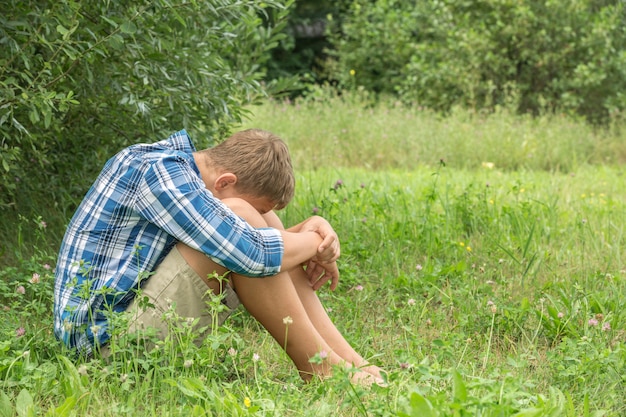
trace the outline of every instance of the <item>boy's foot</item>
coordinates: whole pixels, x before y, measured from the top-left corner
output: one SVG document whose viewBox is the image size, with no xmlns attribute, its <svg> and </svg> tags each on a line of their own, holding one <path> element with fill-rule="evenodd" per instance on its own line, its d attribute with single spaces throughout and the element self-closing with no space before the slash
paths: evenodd
<svg viewBox="0 0 626 417">
<path fill-rule="evenodd" d="M 382 377 L 373 375 L 374 374 L 361 370 L 357 370 L 352 376 L 351 381 L 357 384 L 368 387 L 374 384 L 386 388 L 387 384 Z"/>
<path fill-rule="evenodd" d="M 367 365 L 360 366 L 359 369 L 360 370 L 368 373 L 379 379 L 384 379 L 383 377 L 384 371 L 380 368 L 377 366 L 369 364 L 365 364 Z"/>
</svg>

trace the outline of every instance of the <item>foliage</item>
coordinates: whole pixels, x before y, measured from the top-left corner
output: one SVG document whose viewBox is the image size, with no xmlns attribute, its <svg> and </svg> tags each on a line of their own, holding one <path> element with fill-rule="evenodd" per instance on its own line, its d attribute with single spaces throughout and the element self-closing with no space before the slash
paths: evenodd
<svg viewBox="0 0 626 417">
<path fill-rule="evenodd" d="M 422 10 L 430 2 L 404 2 L 400 0 L 388 0 L 383 1 L 353 1 L 351 7 L 343 16 L 333 16 L 330 22 L 329 37 L 332 46 L 328 51 L 330 58 L 326 69 L 329 78 L 337 80 L 342 88 L 362 86 L 368 91 L 394 93 L 405 75 L 404 69 L 413 54 L 417 40 L 416 32 L 426 25 L 426 15 Z"/>
<path fill-rule="evenodd" d="M 268 63 L 268 70 L 267 79 L 273 79 L 297 75 L 301 81 L 300 89 L 311 83 L 320 83 L 323 79 L 322 67 L 325 54 L 324 49 L 330 47 L 326 37 L 327 16 L 332 15 L 343 15 L 348 8 L 350 2 L 346 0 L 336 1 L 297 1 L 288 17 L 288 21 L 285 31 L 285 38 L 281 40 L 277 48 L 272 50 L 272 58 Z"/>
<path fill-rule="evenodd" d="M 421 417 L 456 416 L 469 415 L 474 416 L 553 417 L 567 416 L 572 417 L 578 416 L 574 410 L 571 399 L 567 399 L 565 395 L 558 389 L 550 389 L 549 398 L 540 395 L 535 398 L 530 397 L 527 392 L 528 388 L 524 383 L 505 376 L 502 382 L 486 378 L 481 378 L 466 382 L 457 371 L 453 371 L 449 377 L 453 388 L 452 396 L 442 392 L 424 396 L 417 389 L 410 393 L 403 405 L 404 411 L 398 411 L 398 417 Z M 482 390 L 488 391 L 480 396 L 474 396 L 473 393 Z M 527 406 L 531 401 L 534 406 Z M 506 393 L 498 395 L 498 391 Z"/>
<path fill-rule="evenodd" d="M 174 130 L 185 128 L 198 135 L 199 145 L 209 144 L 211 135 L 224 133 L 229 123 L 241 119 L 243 106 L 264 93 L 260 83 L 271 50 L 282 37 L 280 33 L 292 2 L 268 1 L 261 3 L 252 1 L 208 0 L 185 2 L 167 0 L 131 2 L 74 1 L 70 0 L 29 2 L 15 0 L 2 3 L 0 17 L 0 44 L 3 50 L 0 63 L 0 206 L 15 205 L 18 197 L 31 189 L 60 204 L 66 197 L 59 198 L 60 189 L 72 196 L 82 196 L 86 188 L 85 180 L 93 177 L 105 159 L 122 146 L 141 141 L 159 139 Z M 273 25 L 265 24 L 271 15 Z"/>
<path fill-rule="evenodd" d="M 624 166 L 616 164 L 573 162 L 565 172 L 532 160 L 519 150 L 525 140 L 542 159 L 551 140 L 557 150 L 551 160 L 566 161 L 588 149 L 600 156 L 602 149 L 619 149 L 620 135 L 609 131 L 600 143 L 583 142 L 589 127 L 563 117 L 531 119 L 500 112 L 484 118 L 458 110 L 443 121 L 432 113 L 388 104 L 367 108 L 353 95 L 331 96 L 321 94 L 292 104 L 277 102 L 256 109 L 258 119 L 250 121 L 284 135 L 294 156 L 298 191 L 292 203 L 279 213 L 287 225 L 314 213 L 329 219 L 341 238 L 340 287 L 332 293 L 323 287 L 318 293 L 332 319 L 357 351 L 387 371 L 388 386 L 360 387 L 350 383 L 350 369 L 337 369 L 330 379 L 304 384 L 282 350 L 243 308 L 208 336 L 200 349 L 191 342 L 196 336 L 188 321 L 169 312 L 163 317 L 176 337 L 156 342 L 152 351 L 119 333 L 113 339 L 111 358 L 75 359 L 53 336 L 51 319 L 54 259 L 63 224 L 49 222 L 51 216 L 64 217 L 44 199 L 37 202 L 40 216 L 0 217 L 9 260 L 3 259 L 0 269 L 0 416 L 147 415 L 424 416 L 622 416 L 626 411 L 622 394 L 626 389 L 626 312 L 621 305 L 626 292 Z M 218 296 L 207 305 L 208 309 L 222 308 Z M 498 144 L 498 132 L 512 140 Z M 125 316 L 120 314 L 116 327 L 123 328 Z M 560 146 L 574 137 L 570 147 Z"/>
<path fill-rule="evenodd" d="M 163 317 L 175 335 L 147 350 L 123 334 L 114 334 L 110 359 L 77 359 L 62 349 L 51 333 L 52 276 L 54 252 L 50 251 L 49 227 L 44 218 L 22 219 L 18 229 L 23 236 L 31 235 L 35 253 L 18 252 L 19 262 L 0 270 L 0 307 L 2 311 L 0 354 L 0 409 L 7 415 L 204 415 L 461 416 L 619 416 L 625 412 L 622 395 L 626 386 L 625 313 L 621 307 L 626 277 L 621 257 L 626 247 L 623 222 L 614 220 L 624 212 L 623 179 L 617 168 L 593 167 L 578 171 L 576 175 L 527 171 L 507 172 L 485 167 L 460 171 L 440 163 L 437 167 L 424 167 L 408 172 L 332 168 L 298 172 L 298 194 L 281 215 L 288 225 L 312 213 L 329 219 L 342 239 L 341 286 L 334 292 L 319 290 L 328 313 L 359 352 L 388 371 L 388 386 L 366 388 L 350 383 L 350 369 L 337 370 L 330 379 L 303 385 L 283 352 L 243 309 L 223 326 L 213 330 L 199 349 L 191 341 L 197 338 L 188 321 L 168 311 Z M 223 306 L 217 296 L 207 306 L 214 311 Z M 115 329 L 123 329 L 125 317 L 120 315 Z"/>
<path fill-rule="evenodd" d="M 619 415 L 620 406 L 601 412 L 609 404 L 620 403 L 613 394 L 624 390 L 624 332 L 626 318 L 617 304 L 625 286 L 623 265 L 618 259 L 625 242 L 620 236 L 623 224 L 605 224 L 624 202 L 618 194 L 622 180 L 612 171 L 592 179 L 581 172 L 576 177 L 554 174 L 497 172 L 487 167 L 473 171 L 419 169 L 408 173 L 388 171 L 380 173 L 356 169 L 309 173 L 299 179 L 305 195 L 286 210 L 286 218 L 299 218 L 307 212 L 322 215 L 338 225 L 342 243 L 342 281 L 347 291 L 327 297 L 335 317 L 351 317 L 345 327 L 352 340 L 365 340 L 373 355 L 381 351 L 409 375 L 391 374 L 403 382 L 416 385 L 418 394 L 407 394 L 409 404 L 419 400 L 412 397 L 421 396 L 433 406 L 432 415 L 481 415 Z M 460 371 L 465 382 L 444 375 L 453 369 Z M 450 396 L 463 385 L 467 394 L 462 399 Z M 425 415 L 419 406 L 411 412 L 407 415 Z M 600 387 L 610 387 L 605 396 L 599 394 Z M 600 243 L 611 234 L 611 246 Z M 593 197 L 589 198 L 589 184 L 593 184 Z M 487 180 L 489 187 L 476 187 Z M 392 328 L 389 338 L 382 334 Z"/>
<path fill-rule="evenodd" d="M 333 30 L 330 53 L 335 59 L 328 64 L 328 72 L 346 88 L 361 86 L 370 91 L 397 94 L 402 100 L 446 112 L 457 104 L 480 110 L 512 105 L 521 113 L 539 114 L 548 111 L 564 111 L 581 115 L 593 122 L 606 122 L 626 109 L 626 99 L 623 93 L 626 81 L 626 5 L 620 1 L 573 0 L 563 1 L 534 1 L 485 0 L 473 2 L 460 0 L 405 2 L 397 0 L 354 1 L 350 10 Z"/>
<path fill-rule="evenodd" d="M 609 129 L 594 128 L 580 119 L 560 115 L 518 116 L 508 109 L 500 108 L 490 114 L 479 113 L 458 106 L 453 108 L 447 117 L 441 117 L 434 112 L 415 106 L 404 106 L 396 100 L 381 99 L 377 101 L 366 91 L 345 92 L 338 94 L 334 89 L 320 87 L 311 90 L 306 97 L 293 100 L 271 100 L 253 108 L 253 117 L 246 121 L 241 127 L 263 126 L 288 140 L 296 168 L 307 170 L 326 165 L 337 167 L 365 167 L 372 170 L 412 170 L 421 166 L 437 166 L 442 158 L 450 168 L 471 169 L 490 167 L 507 171 L 525 169 L 566 172 L 571 173 L 588 164 L 618 164 L 626 161 L 626 133 L 617 122 Z"/>
</svg>

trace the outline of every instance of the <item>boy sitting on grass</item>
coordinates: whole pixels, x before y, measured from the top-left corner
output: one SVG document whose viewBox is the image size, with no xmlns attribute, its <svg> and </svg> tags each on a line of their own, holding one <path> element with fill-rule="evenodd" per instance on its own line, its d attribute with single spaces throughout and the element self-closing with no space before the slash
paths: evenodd
<svg viewBox="0 0 626 417">
<path fill-rule="evenodd" d="M 316 375 L 322 377 L 330 375 L 333 365 L 359 367 L 353 378 L 366 383 L 382 382 L 380 368 L 368 364 L 350 345 L 332 323 L 315 292 L 330 279 L 332 290 L 336 287 L 339 275 L 336 263 L 340 250 L 337 235 L 327 221 L 316 215 L 286 230 L 273 210 L 285 207 L 293 196 L 295 184 L 290 156 L 284 142 L 269 132 L 253 129 L 237 133 L 213 148 L 196 152 L 185 130 L 161 142 L 131 146 L 110 159 L 72 218 L 61 246 L 55 281 L 55 334 L 68 346 L 87 356 L 95 350 L 106 350 L 110 335 L 107 311 L 131 313 L 130 331 L 154 326 L 164 338 L 168 329 L 161 323 L 161 316 L 173 304 L 179 316 L 199 318 L 196 328 L 210 328 L 213 319 L 206 305 L 208 289 L 223 296 L 224 302 L 231 310 L 241 303 L 271 334 L 292 360 L 305 381 Z M 133 296 L 138 288 L 152 307 L 139 307 Z M 310 362 L 310 358 L 322 352 L 327 353 L 326 360 Z M 227 311 L 219 314 L 219 325 L 229 316 Z M 228 277 L 226 283 L 214 279 L 215 274 Z"/>
</svg>

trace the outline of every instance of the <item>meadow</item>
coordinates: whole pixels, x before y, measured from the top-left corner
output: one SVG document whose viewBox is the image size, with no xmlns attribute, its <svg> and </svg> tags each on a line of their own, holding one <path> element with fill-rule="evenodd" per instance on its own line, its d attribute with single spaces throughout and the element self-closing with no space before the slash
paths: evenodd
<svg viewBox="0 0 626 417">
<path fill-rule="evenodd" d="M 340 286 L 336 291 L 320 290 L 320 296 L 334 321 L 359 352 L 388 372 L 388 386 L 365 387 L 351 384 L 349 371 L 338 369 L 330 379 L 303 384 L 286 355 L 242 308 L 198 348 L 191 343 L 194 337 L 184 319 L 171 314 L 165 317 L 177 331 L 154 351 L 138 355 L 132 341 L 116 335 L 111 359 L 74 360 L 51 335 L 51 312 L 54 263 L 62 228 L 49 209 L 31 213 L 1 227 L 14 244 L 0 271 L 0 333 L 0 416 L 166 416 L 173 415 L 371 416 L 626 416 L 626 312 L 621 305 L 626 296 L 626 207 L 624 167 L 626 140 L 618 125 L 599 130 L 565 115 L 521 117 L 502 109 L 490 115 L 457 109 L 446 117 L 392 103 L 373 103 L 358 94 L 339 97 L 321 92 L 311 99 L 293 102 L 274 100 L 253 108 L 243 127 L 255 126 L 274 131 L 286 140 L 292 153 L 298 181 L 295 200 L 279 214 L 288 225 L 315 213 L 333 223 L 342 241 Z"/>
</svg>

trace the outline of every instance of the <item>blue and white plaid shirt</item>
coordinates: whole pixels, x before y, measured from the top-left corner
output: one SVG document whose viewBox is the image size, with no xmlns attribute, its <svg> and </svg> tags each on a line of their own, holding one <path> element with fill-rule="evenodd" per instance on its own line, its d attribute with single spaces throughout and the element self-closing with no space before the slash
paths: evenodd
<svg viewBox="0 0 626 417">
<path fill-rule="evenodd" d="M 179 240 L 204 253 L 228 269 L 239 274 L 258 277 L 273 275 L 279 272 L 283 254 L 283 240 L 277 229 L 254 229 L 237 216 L 206 189 L 192 155 L 195 149 L 187 133 L 183 130 L 172 135 L 166 140 L 152 144 L 140 144 L 128 147 L 109 160 L 73 216 L 61 245 L 55 278 L 54 327 L 56 336 L 68 346 L 88 355 L 95 344 L 103 344 L 109 340 L 107 313 L 124 311 L 132 299 L 142 280 L 152 271 Z"/>
</svg>

